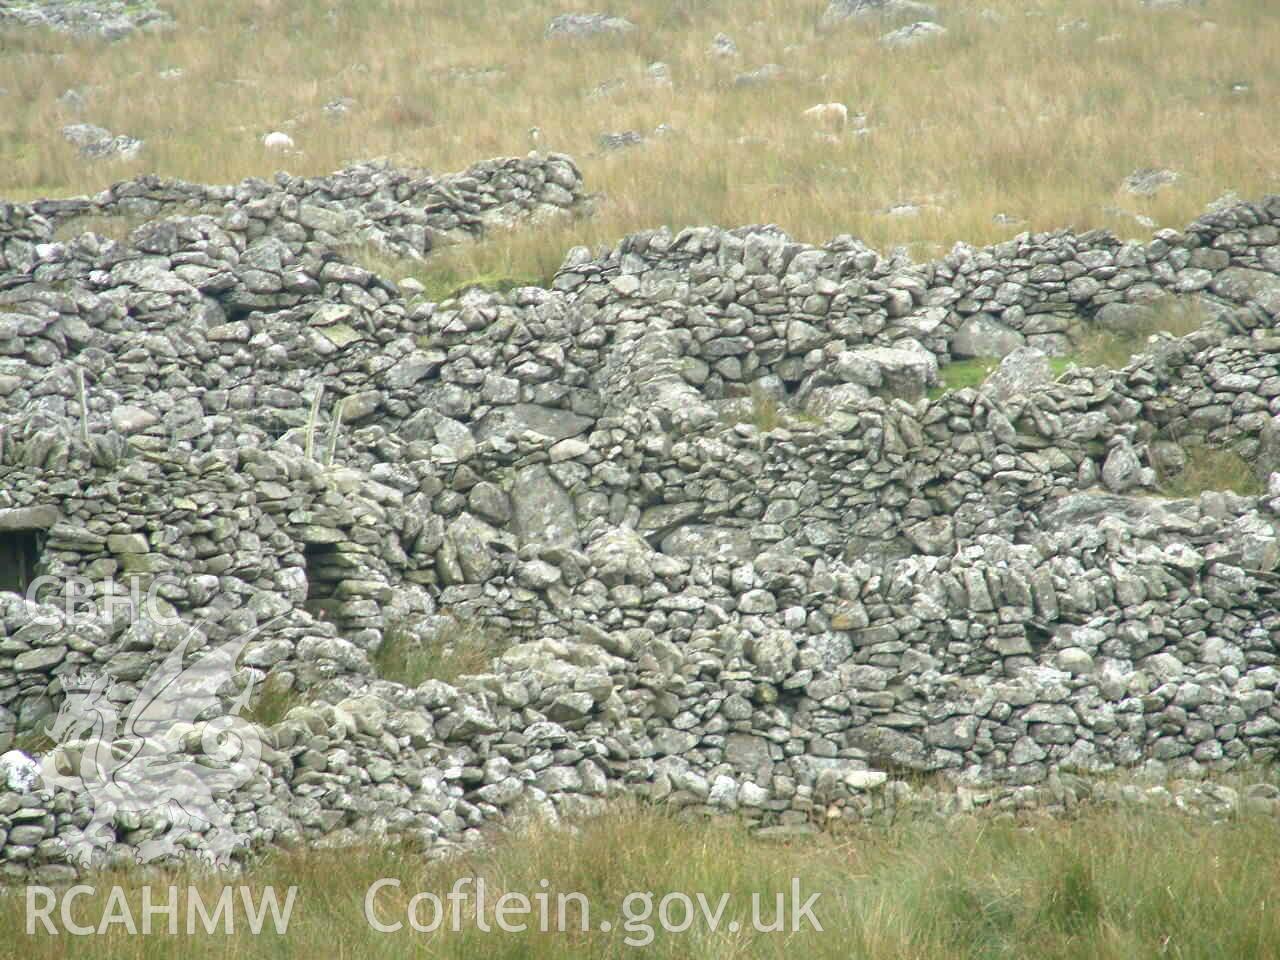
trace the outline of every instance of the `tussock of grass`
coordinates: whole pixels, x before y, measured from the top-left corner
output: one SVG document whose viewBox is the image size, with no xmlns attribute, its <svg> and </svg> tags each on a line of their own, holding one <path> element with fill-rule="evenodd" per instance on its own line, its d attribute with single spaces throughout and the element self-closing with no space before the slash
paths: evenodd
<svg viewBox="0 0 1280 960">
<path fill-rule="evenodd" d="M 571 831 L 535 825 L 488 849 L 445 861 L 426 861 L 407 845 L 274 853 L 257 865 L 248 880 L 253 889 L 299 887 L 288 936 L 250 935 L 242 919 L 232 936 L 182 938 L 183 955 L 194 958 L 316 956 L 398 958 L 414 953 L 438 957 L 589 958 L 641 955 L 665 958 L 859 958 L 865 960 L 1055 957 L 1064 960 L 1130 960 L 1135 957 L 1259 957 L 1280 955 L 1280 913 L 1271 908 L 1274 882 L 1280 874 L 1280 822 L 1250 814 L 1215 825 L 1172 812 L 1092 809 L 1074 820 L 1040 822 L 1033 831 L 1018 823 L 987 818 L 910 821 L 891 828 L 867 828 L 769 843 L 728 820 L 679 819 L 647 807 L 619 805 Z M 474 885 L 458 931 L 413 932 L 406 921 L 409 899 L 422 891 L 444 897 L 462 877 L 485 880 L 487 934 L 476 927 Z M 82 960 L 167 957 L 175 942 L 167 936 L 128 937 L 118 925 L 106 936 L 76 938 L 75 953 Z M 71 944 L 43 933 L 27 937 L 22 897 L 0 897 L 0 942 L 22 944 L 22 956 L 38 960 L 64 957 Z M 551 932 L 504 932 L 496 926 L 492 905 L 507 892 L 548 895 Z M 725 893 L 729 897 L 715 933 L 694 904 L 695 922 L 682 933 L 661 930 L 658 907 L 669 893 L 704 894 L 712 911 Z M 761 920 L 772 919 L 777 895 L 791 912 L 793 877 L 799 880 L 802 901 L 817 893 L 813 909 L 822 931 L 806 922 L 780 933 L 752 930 L 752 896 L 759 895 Z M 77 920 L 101 917 L 112 883 L 138 884 L 137 873 L 109 873 L 95 879 L 96 892 L 77 901 Z M 197 886 L 205 903 L 213 903 L 224 880 L 183 869 L 152 882 Z M 387 877 L 401 883 L 378 891 L 373 906 L 381 923 L 404 922 L 399 933 L 375 933 L 363 919 L 364 896 L 373 882 Z M 564 926 L 557 929 L 560 894 L 585 896 L 589 930 L 581 930 L 581 900 L 565 899 Z M 141 894 L 125 894 L 134 916 L 141 915 Z M 680 922 L 684 910 L 674 902 L 667 915 Z M 518 918 L 537 926 L 537 913 Z"/>
<path fill-rule="evenodd" d="M 758 431 L 765 433 L 772 431 L 782 425 L 783 419 L 782 407 L 777 397 L 762 390 L 753 387 L 751 396 L 752 406 L 752 421 Z"/>
<path fill-rule="evenodd" d="M 433 630 L 417 630 L 407 623 L 396 624 L 385 632 L 383 643 L 371 660 L 380 678 L 415 687 L 429 679 L 436 679 L 451 683 L 461 676 L 480 673 L 487 669 L 490 659 L 498 653 L 497 639 L 490 630 L 477 623 L 450 617 L 439 620 Z"/>
<path fill-rule="evenodd" d="M 282 721 L 292 708 L 305 702 L 303 695 L 291 683 L 283 682 L 278 676 L 268 676 L 260 685 L 249 705 L 243 712 L 244 719 L 266 726 L 271 726 Z"/>
<path fill-rule="evenodd" d="M 54 748 L 57 744 L 48 734 L 46 729 L 43 725 L 37 728 L 18 733 L 13 736 L 11 749 L 18 750 L 31 756 L 43 754 Z"/>
<path fill-rule="evenodd" d="M 1264 492 L 1264 485 L 1250 464 L 1232 449 L 1211 447 L 1203 443 L 1191 443 L 1184 445 L 1186 464 L 1177 474 L 1160 478 L 1160 490 L 1167 496 L 1177 498 L 1194 497 L 1205 491 L 1227 491 L 1248 496 L 1258 495 Z"/>
<path fill-rule="evenodd" d="M 726 411 L 722 419 L 726 425 L 731 426 L 743 423 L 752 424 L 762 435 L 783 426 L 788 416 L 795 416 L 794 412 L 790 410 L 774 395 L 753 384 L 749 396 L 750 407 L 744 411 L 742 403 L 736 403 Z M 806 422 L 814 422 L 813 418 L 806 417 Z"/>
</svg>

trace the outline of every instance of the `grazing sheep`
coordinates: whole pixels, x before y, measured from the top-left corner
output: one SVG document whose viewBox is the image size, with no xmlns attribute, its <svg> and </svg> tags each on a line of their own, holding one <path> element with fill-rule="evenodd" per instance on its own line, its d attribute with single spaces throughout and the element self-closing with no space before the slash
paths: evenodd
<svg viewBox="0 0 1280 960">
<path fill-rule="evenodd" d="M 262 142 L 265 148 L 272 150 L 286 151 L 294 148 L 294 142 L 288 134 L 278 131 L 274 131 L 264 136 Z"/>
<path fill-rule="evenodd" d="M 848 120 L 848 111 L 846 105 L 836 102 L 818 104 L 803 111 L 802 115 L 810 119 L 819 129 L 829 132 L 840 133 L 846 128 Z"/>
</svg>

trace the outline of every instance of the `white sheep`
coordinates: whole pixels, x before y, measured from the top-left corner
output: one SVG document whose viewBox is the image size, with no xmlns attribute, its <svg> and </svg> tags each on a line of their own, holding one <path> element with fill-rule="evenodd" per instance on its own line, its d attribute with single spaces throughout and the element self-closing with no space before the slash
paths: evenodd
<svg viewBox="0 0 1280 960">
<path fill-rule="evenodd" d="M 803 116 L 810 119 L 819 129 L 831 132 L 840 133 L 846 128 L 848 120 L 848 110 L 845 104 L 836 102 L 815 105 L 803 111 Z"/>
<path fill-rule="evenodd" d="M 264 136 L 262 142 L 264 147 L 270 150 L 283 151 L 293 150 L 295 145 L 293 140 L 288 134 L 278 131 L 273 131 Z"/>
</svg>

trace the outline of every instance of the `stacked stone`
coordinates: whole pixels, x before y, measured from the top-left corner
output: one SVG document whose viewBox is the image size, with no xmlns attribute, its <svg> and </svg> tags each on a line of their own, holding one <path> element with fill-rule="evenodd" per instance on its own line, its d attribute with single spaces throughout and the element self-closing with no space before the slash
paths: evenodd
<svg viewBox="0 0 1280 960">
<path fill-rule="evenodd" d="M 1238 206 L 1140 246 L 1097 235 L 1044 234 L 922 265 L 877 255 L 849 237 L 811 248 L 767 226 L 640 233 L 605 251 L 573 250 L 552 285 L 426 303 L 334 251 L 373 222 L 413 246 L 412 228 L 471 231 L 492 210 L 531 210 L 523 190 L 562 210 L 582 196 L 571 160 L 553 157 L 529 169 L 502 160 L 441 180 L 366 166 L 327 178 L 206 188 L 140 178 L 93 200 L 0 207 L 0 533 L 38 532 L 42 574 L 151 583 L 183 624 L 169 627 L 115 608 L 70 620 L 44 600 L 0 594 L 0 739 L 33 731 L 60 706 L 72 681 L 107 675 L 118 706 L 196 624 L 201 647 L 255 631 L 241 678 L 293 687 L 305 702 L 266 730 L 262 768 L 221 800 L 255 844 L 407 833 L 430 845 L 468 843 L 518 809 L 571 817 L 622 791 L 697 810 L 741 812 L 765 829 L 800 830 L 816 818 L 893 816 L 918 808 L 1065 806 L 1087 797 L 1121 801 L 1079 777 L 1124 768 L 1191 777 L 1272 756 L 1279 740 L 1276 594 L 1280 487 L 1259 498 L 1209 492 L 1191 501 L 1147 497 L 1166 445 L 1194 433 L 1261 453 L 1275 447 L 1275 200 Z M 1119 323 L 1111 306 L 1144 307 L 1134 288 L 1179 289 L 1191 272 L 1221 321 L 1183 339 L 1163 338 L 1121 371 L 1074 370 L 1055 381 L 1037 347 L 1056 352 L 1079 323 Z M 0 794 L 0 871 L 63 878 L 91 817 L 92 796 L 26 789 Z M 371 660 L 394 627 L 422 643 L 445 643 L 440 612 L 482 623 L 509 645 L 482 675 L 410 688 L 378 678 Z M 925 395 L 979 316 L 1007 358 L 982 388 Z M 106 209 L 155 217 L 119 244 L 91 234 L 54 244 L 51 224 Z M 111 855 L 130 858 L 158 827 L 121 818 Z M 969 791 L 945 796 L 908 789 L 902 774 L 941 771 Z M 1193 801 L 1214 812 L 1276 797 L 1209 793 Z"/>
<path fill-rule="evenodd" d="M 435 177 L 423 170 L 398 168 L 383 160 L 357 164 L 327 176 L 308 178 L 279 173 L 270 181 L 254 177 L 229 186 L 208 186 L 150 175 L 119 182 L 97 196 L 34 202 L 29 209 L 58 226 L 86 217 L 120 217 L 138 219 L 206 213 L 220 217 L 222 228 L 244 234 L 251 241 L 267 234 L 290 245 L 295 253 L 308 243 L 324 246 L 370 244 L 396 256 L 422 258 L 436 245 L 478 238 L 488 229 L 509 228 L 522 219 L 572 212 L 585 202 L 581 175 L 571 158 L 561 154 L 533 155 L 523 158 L 501 158 L 478 163 L 462 172 Z"/>
<path fill-rule="evenodd" d="M 6 4 L 0 11 L 0 28 L 13 26 L 43 28 L 83 36 L 90 36 L 114 41 L 128 37 L 139 30 L 153 31 L 173 28 L 173 17 L 151 0 L 71 0 L 36 0 L 32 2 Z"/>
<path fill-rule="evenodd" d="M 29 205 L 0 202 L 0 271 L 4 274 L 23 274 L 30 270 L 35 261 L 35 246 L 52 238 L 53 224 L 44 217 L 36 213 Z"/>
</svg>

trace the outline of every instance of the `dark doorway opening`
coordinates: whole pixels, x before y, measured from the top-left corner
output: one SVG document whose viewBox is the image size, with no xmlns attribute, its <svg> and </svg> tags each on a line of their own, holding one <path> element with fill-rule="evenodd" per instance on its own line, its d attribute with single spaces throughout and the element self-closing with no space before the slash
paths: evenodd
<svg viewBox="0 0 1280 960">
<path fill-rule="evenodd" d="M 305 544 L 303 550 L 304 565 L 307 582 L 307 596 L 305 607 L 317 619 L 335 620 L 340 601 L 336 596 L 337 581 L 342 579 L 342 571 L 338 564 L 339 554 L 334 544 Z"/>
<path fill-rule="evenodd" d="M 40 559 L 43 535 L 43 531 L 32 530 L 0 531 L 0 591 L 11 591 L 24 595 L 36 576 L 36 567 Z"/>
</svg>

